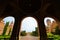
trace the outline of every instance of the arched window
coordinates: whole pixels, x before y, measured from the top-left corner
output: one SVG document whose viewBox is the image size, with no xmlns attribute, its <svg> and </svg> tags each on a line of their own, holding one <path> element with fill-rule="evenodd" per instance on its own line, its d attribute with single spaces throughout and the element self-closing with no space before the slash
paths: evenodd
<svg viewBox="0 0 60 40">
<path fill-rule="evenodd" d="M 27 17 L 23 19 L 21 23 L 21 29 L 19 35 L 20 33 L 19 38 L 19 40 L 39 40 L 40 37 L 39 32 L 38 24 L 36 20 L 37 19 L 35 19 L 32 17 Z"/>
<path fill-rule="evenodd" d="M 9 17 L 6 17 L 0 21 L 0 40 L 4 39 L 2 40 L 8 40 L 10 38 L 13 28 L 15 20 L 15 18 L 11 16 L 7 16 Z"/>
<path fill-rule="evenodd" d="M 58 22 L 60 23 L 59 21 L 56 21 L 56 20 L 50 17 L 46 17 L 44 20 L 45 26 L 46 26 L 46 30 L 47 36 L 49 40 L 60 40 L 60 36 L 59 38 L 60 34 L 60 25 L 59 27 Z"/>
</svg>

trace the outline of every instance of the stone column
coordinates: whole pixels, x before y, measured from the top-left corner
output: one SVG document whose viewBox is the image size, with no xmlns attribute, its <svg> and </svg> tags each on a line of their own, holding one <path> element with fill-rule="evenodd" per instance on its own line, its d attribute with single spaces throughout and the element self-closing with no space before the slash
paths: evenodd
<svg viewBox="0 0 60 40">
<path fill-rule="evenodd" d="M 38 25 L 40 34 L 40 40 L 49 40 L 47 38 L 46 29 L 44 23 L 44 18 L 40 16 L 37 16 Z"/>
<path fill-rule="evenodd" d="M 16 16 L 15 19 L 15 23 L 13 28 L 12 35 L 10 39 L 11 40 L 19 40 L 19 37 L 20 25 L 22 17 Z"/>
</svg>

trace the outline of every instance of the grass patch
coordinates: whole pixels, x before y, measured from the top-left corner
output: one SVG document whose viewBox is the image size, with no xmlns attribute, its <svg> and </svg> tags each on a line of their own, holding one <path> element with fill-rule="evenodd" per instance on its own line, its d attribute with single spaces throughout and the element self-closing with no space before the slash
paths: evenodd
<svg viewBox="0 0 60 40">
<path fill-rule="evenodd" d="M 0 38 L 10 38 L 10 34 L 9 36 L 7 35 L 3 35 L 5 36 L 0 35 Z"/>
</svg>

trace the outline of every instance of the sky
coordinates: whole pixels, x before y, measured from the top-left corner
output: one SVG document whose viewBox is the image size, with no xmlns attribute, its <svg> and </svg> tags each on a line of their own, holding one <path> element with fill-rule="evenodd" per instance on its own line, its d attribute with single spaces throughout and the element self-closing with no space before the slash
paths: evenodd
<svg viewBox="0 0 60 40">
<path fill-rule="evenodd" d="M 13 24 L 15 21 L 14 17 L 8 16 L 10 17 L 6 17 L 3 19 L 4 23 L 9 22 L 10 24 L 13 20 Z"/>
<path fill-rule="evenodd" d="M 38 24 L 36 20 L 32 17 L 27 17 L 23 19 L 21 23 L 21 31 L 22 31 L 26 30 L 24 31 L 29 32 L 35 31 L 35 27 L 38 27 Z M 3 19 L 5 23 L 9 21 L 11 24 L 12 20 L 14 23 L 15 21 L 14 17 L 7 17 Z M 49 19 L 52 21 L 50 22 L 54 21 L 54 19 L 49 17 L 47 17 L 44 19 L 44 23 L 46 27 L 47 25 L 46 20 Z"/>
<path fill-rule="evenodd" d="M 26 30 L 26 32 L 30 32 L 35 31 L 35 27 L 38 27 L 37 21 L 32 17 L 28 17 L 24 19 L 23 19 L 21 27 L 21 31 L 22 31 Z"/>
<path fill-rule="evenodd" d="M 22 20 L 21 31 L 22 31 L 26 30 L 24 31 L 29 32 L 35 31 L 35 27 L 37 27 L 37 22 L 34 18 L 30 17 L 28 17 Z M 7 17 L 3 19 L 4 23 L 9 22 L 11 23 L 13 21 L 14 23 L 14 20 L 15 22 L 14 17 Z"/>
<path fill-rule="evenodd" d="M 44 19 L 44 23 L 46 27 L 47 25 L 46 21 L 47 19 L 51 20 L 51 24 L 53 20 L 54 22 L 55 20 L 53 18 L 47 17 Z"/>
</svg>

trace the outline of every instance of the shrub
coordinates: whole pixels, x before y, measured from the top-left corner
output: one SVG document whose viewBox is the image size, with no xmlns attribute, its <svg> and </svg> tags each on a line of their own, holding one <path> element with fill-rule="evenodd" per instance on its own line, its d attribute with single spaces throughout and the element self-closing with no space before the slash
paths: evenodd
<svg viewBox="0 0 60 40">
<path fill-rule="evenodd" d="M 26 36 L 26 31 L 23 31 L 19 34 L 22 36 Z"/>
<path fill-rule="evenodd" d="M 33 36 L 38 36 L 38 26 L 37 28 L 36 26 L 35 31 L 34 31 L 30 34 Z"/>
<path fill-rule="evenodd" d="M 47 33 L 48 39 L 51 40 L 60 40 L 60 35 L 55 35 L 51 33 Z"/>
</svg>

